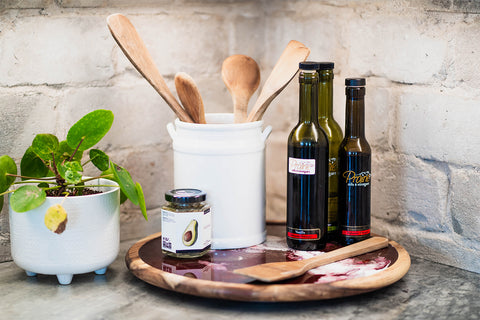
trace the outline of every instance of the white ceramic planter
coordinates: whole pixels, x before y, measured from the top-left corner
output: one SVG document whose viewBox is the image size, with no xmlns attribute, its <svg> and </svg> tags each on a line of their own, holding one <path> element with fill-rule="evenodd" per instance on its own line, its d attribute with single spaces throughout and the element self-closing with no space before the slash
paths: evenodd
<svg viewBox="0 0 480 320">
<path fill-rule="evenodd" d="M 52 233 L 44 224 L 44 217 L 47 209 L 51 206 L 62 202 L 64 198 L 47 197 L 45 203 L 33 210 L 22 213 L 16 212 L 9 208 L 11 247 L 12 256 L 14 261 L 18 266 L 26 271 L 30 277 L 38 274 L 56 275 L 60 284 L 69 284 L 74 274 L 88 273 L 94 271 L 98 274 L 104 274 L 108 265 L 114 261 L 118 254 L 120 233 L 119 229 L 120 191 L 118 187 L 101 187 L 100 189 L 103 193 L 92 195 L 65 198 L 63 205 L 68 215 L 68 221 L 65 231 L 61 234 Z M 92 184 L 116 185 L 116 183 L 105 179 L 99 179 L 88 183 Z"/>
</svg>

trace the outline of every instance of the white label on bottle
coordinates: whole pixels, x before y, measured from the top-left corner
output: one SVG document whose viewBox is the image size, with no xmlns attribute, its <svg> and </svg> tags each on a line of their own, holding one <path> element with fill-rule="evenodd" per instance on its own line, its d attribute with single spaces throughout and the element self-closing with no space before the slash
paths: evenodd
<svg viewBox="0 0 480 320">
<path fill-rule="evenodd" d="M 289 163 L 288 167 L 289 173 L 307 175 L 314 175 L 315 173 L 315 159 L 301 159 L 289 157 Z"/>
<path fill-rule="evenodd" d="M 162 209 L 161 211 L 162 217 L 162 249 L 174 253 L 202 251 L 211 245 L 211 209 L 209 208 L 204 211 L 198 212 L 174 212 Z"/>
</svg>

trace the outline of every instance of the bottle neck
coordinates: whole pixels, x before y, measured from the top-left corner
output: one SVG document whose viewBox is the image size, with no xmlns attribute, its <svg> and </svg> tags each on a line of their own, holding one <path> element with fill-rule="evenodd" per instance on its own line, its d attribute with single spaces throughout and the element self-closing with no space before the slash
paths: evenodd
<svg viewBox="0 0 480 320">
<path fill-rule="evenodd" d="M 365 102 L 364 98 L 365 94 L 365 87 L 346 87 L 346 106 L 345 129 L 345 137 L 365 137 Z"/>
<path fill-rule="evenodd" d="M 318 113 L 319 119 L 327 119 L 333 117 L 333 81 L 334 77 L 333 69 L 327 70 L 319 70 L 319 82 L 318 89 L 319 93 L 318 98 L 318 103 L 319 111 Z"/>
<path fill-rule="evenodd" d="M 318 73 L 315 71 L 300 71 L 299 81 L 300 85 L 299 102 L 300 109 L 299 110 L 299 122 L 305 122 L 309 123 L 318 121 Z"/>
</svg>

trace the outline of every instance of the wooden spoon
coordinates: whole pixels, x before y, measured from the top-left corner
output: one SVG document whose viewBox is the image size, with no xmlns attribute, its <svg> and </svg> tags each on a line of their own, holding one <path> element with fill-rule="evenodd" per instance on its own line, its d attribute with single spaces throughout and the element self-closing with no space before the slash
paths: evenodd
<svg viewBox="0 0 480 320">
<path fill-rule="evenodd" d="M 176 90 L 181 102 L 185 109 L 192 119 L 194 123 L 206 124 L 205 115 L 203 101 L 197 86 L 194 81 L 192 77 L 187 74 L 183 72 L 180 72 L 175 75 L 175 82 Z"/>
<path fill-rule="evenodd" d="M 225 59 L 222 65 L 222 78 L 227 88 L 230 92 L 232 96 L 234 105 L 234 119 L 235 123 L 245 122 L 247 117 L 248 102 L 253 94 L 258 88 L 260 81 L 260 70 L 258 65 L 254 59 L 245 55 L 237 54 L 238 55 L 233 55 Z"/>
<path fill-rule="evenodd" d="M 152 58 L 145 45 L 135 28 L 128 18 L 120 14 L 112 14 L 107 19 L 107 24 L 112 35 L 126 56 L 135 67 L 162 97 L 176 114 L 180 120 L 187 122 L 192 122 L 190 117 L 181 106 L 167 86 L 163 78 L 155 65 Z"/>
<path fill-rule="evenodd" d="M 305 61 L 311 51 L 298 41 L 293 40 L 290 41 L 277 62 L 265 83 L 256 101 L 252 110 L 248 116 L 247 121 L 257 121 L 261 119 L 267 108 L 273 100 L 287 85 L 294 77 L 298 70 L 299 62 Z"/>
<path fill-rule="evenodd" d="M 312 258 L 296 261 L 279 262 L 267 263 L 245 268 L 237 269 L 232 272 L 243 275 L 265 282 L 271 282 L 283 280 L 299 276 L 314 268 L 331 263 L 362 254 L 381 249 L 388 246 L 388 239 L 377 236 L 328 252 Z"/>
</svg>

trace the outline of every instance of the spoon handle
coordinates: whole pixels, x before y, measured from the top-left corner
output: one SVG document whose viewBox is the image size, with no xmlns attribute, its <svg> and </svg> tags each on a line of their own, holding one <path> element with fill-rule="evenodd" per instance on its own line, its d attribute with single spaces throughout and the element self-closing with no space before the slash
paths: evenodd
<svg viewBox="0 0 480 320">
<path fill-rule="evenodd" d="M 181 121 L 192 122 L 190 117 L 181 106 L 169 89 L 154 62 L 143 41 L 135 28 L 128 18 L 120 14 L 112 14 L 107 19 L 107 24 L 111 33 L 115 40 L 122 50 L 125 55 L 135 67 L 142 75 L 162 97 L 176 114 Z"/>
</svg>

